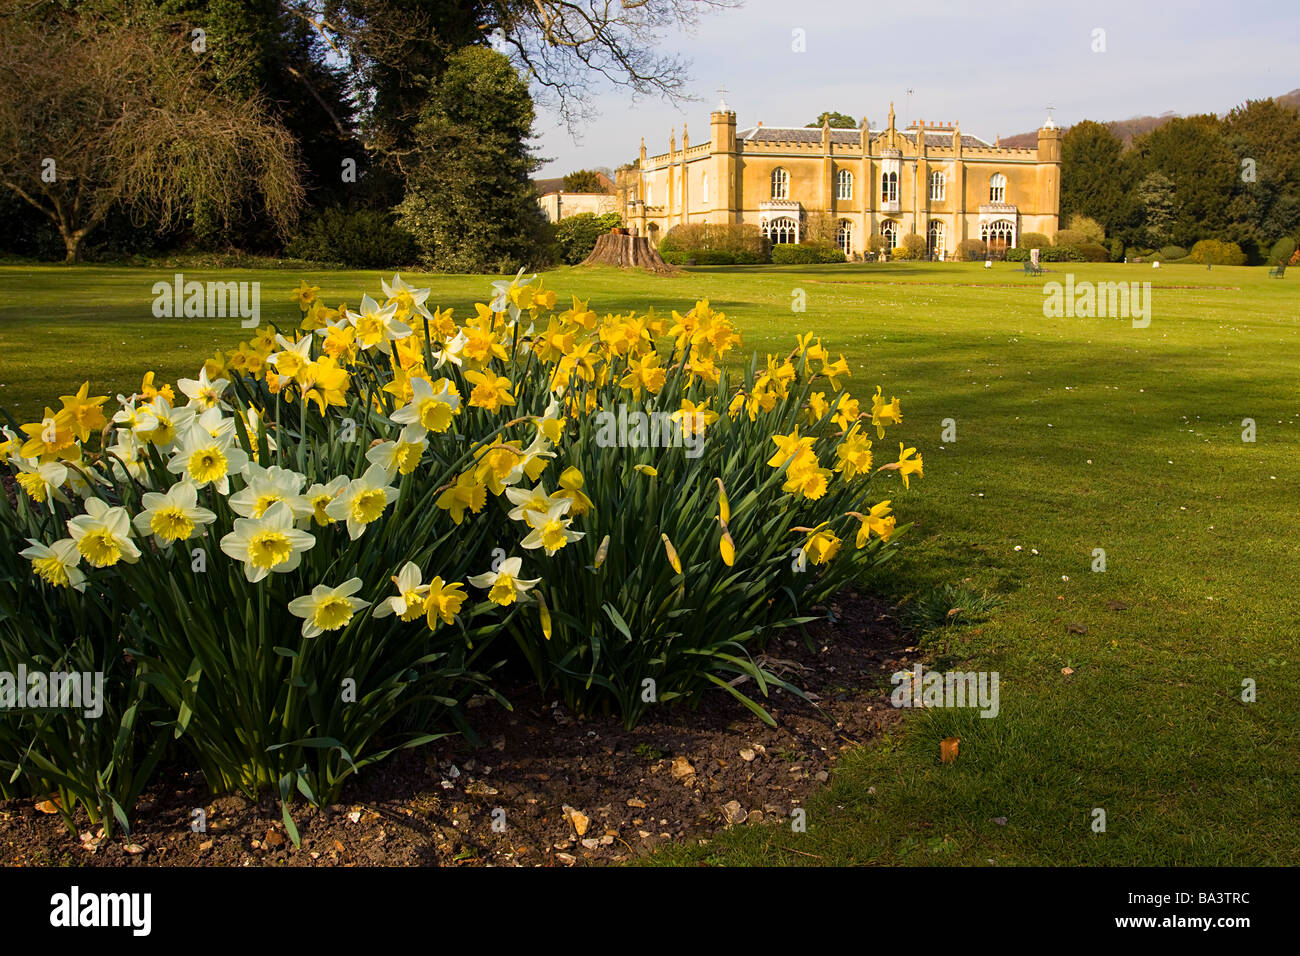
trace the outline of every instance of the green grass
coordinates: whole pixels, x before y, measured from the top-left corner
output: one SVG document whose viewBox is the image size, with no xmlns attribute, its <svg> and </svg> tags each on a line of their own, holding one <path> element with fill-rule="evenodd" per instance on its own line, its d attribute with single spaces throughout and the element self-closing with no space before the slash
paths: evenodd
<svg viewBox="0 0 1300 956">
<path fill-rule="evenodd" d="M 1300 314 L 1294 282 L 1267 279 L 1265 269 L 1053 264 L 1046 279 L 1024 276 L 1017 265 L 872 265 L 701 269 L 665 278 L 607 270 L 560 270 L 545 279 L 564 296 L 573 291 L 600 310 L 683 309 L 702 296 L 730 315 L 745 334 L 745 350 L 788 352 L 796 332 L 813 329 L 851 364 L 855 394 L 871 394 L 877 381 L 903 401 L 903 435 L 925 455 L 926 478 L 893 495 L 899 517 L 916 525 L 882 587 L 933 604 L 934 588 L 994 598 L 974 617 L 931 629 L 921 645 L 934 666 L 999 671 L 1002 712 L 989 720 L 970 710 L 912 711 L 899 735 L 846 754 L 827 787 L 809 802 L 807 833 L 772 827 L 737 827 L 705 846 L 669 849 L 656 862 L 836 864 L 1279 864 L 1300 862 L 1300 644 L 1300 534 L 1295 462 L 1300 460 Z M 93 267 L 0 266 L 0 403 L 29 420 L 90 377 L 96 394 L 134 391 L 146 367 L 170 381 L 246 334 L 235 320 L 156 320 L 149 311 L 157 270 Z M 1113 318 L 1044 318 L 1041 285 L 1068 270 L 1079 279 L 1153 282 L 1150 328 Z M 264 319 L 290 319 L 295 271 L 232 271 L 186 277 L 261 280 Z M 426 277 L 434 301 L 464 314 L 487 295 L 487 277 Z M 332 301 L 377 289 L 378 273 L 307 274 Z M 957 762 L 939 764 L 939 740 L 961 738 Z M 1257 681 L 1258 702 L 1240 701 L 1242 679 Z M 1090 830 L 1093 807 L 1107 811 L 1106 833 Z M 957 442 L 939 440 L 945 418 L 956 419 Z M 1257 442 L 1242 442 L 1242 419 L 1257 422 Z M 1091 571 L 1094 548 L 1105 548 L 1106 572 Z M 790 311 L 796 288 L 806 293 L 806 313 Z"/>
</svg>

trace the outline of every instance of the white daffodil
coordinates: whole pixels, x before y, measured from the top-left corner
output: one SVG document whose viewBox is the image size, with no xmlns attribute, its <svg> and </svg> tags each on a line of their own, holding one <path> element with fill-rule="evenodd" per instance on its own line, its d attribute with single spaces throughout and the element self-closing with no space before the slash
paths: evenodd
<svg viewBox="0 0 1300 956">
<path fill-rule="evenodd" d="M 175 408 L 161 395 L 157 395 L 151 402 L 140 407 L 139 414 L 134 430 L 137 438 L 152 443 L 164 451 L 169 450 L 187 431 L 195 416 L 195 410 L 189 407 Z"/>
<path fill-rule="evenodd" d="M 123 428 L 135 431 L 137 428 L 141 412 L 134 395 L 129 397 L 118 394 L 117 399 L 121 408 L 114 415 L 112 421 Z"/>
<path fill-rule="evenodd" d="M 310 595 L 298 597 L 289 602 L 288 607 L 291 613 L 304 619 L 302 634 L 305 638 L 315 637 L 327 631 L 337 630 L 346 626 L 358 610 L 366 606 L 369 602 L 352 597 L 362 586 L 361 578 L 355 577 L 336 587 L 316 585 Z"/>
<path fill-rule="evenodd" d="M 350 538 L 354 540 L 364 532 L 366 526 L 380 517 L 389 503 L 397 499 L 398 488 L 387 486 L 388 474 L 381 464 L 372 464 L 362 476 L 349 482 L 341 494 L 326 507 L 326 513 L 336 520 L 345 520 Z"/>
<path fill-rule="evenodd" d="M 548 556 L 553 555 L 567 544 L 583 537 L 584 533 L 571 530 L 569 526 L 573 520 L 565 517 L 571 503 L 569 499 L 563 499 L 552 505 L 545 513 L 527 512 L 524 519 L 533 530 L 521 541 L 521 546 L 527 549 L 543 548 Z"/>
<path fill-rule="evenodd" d="M 555 458 L 555 453 L 546 450 L 549 443 L 547 437 L 540 430 L 523 454 L 518 464 L 519 469 L 532 481 L 536 481 L 546 467 L 548 460 Z"/>
<path fill-rule="evenodd" d="M 541 579 L 524 580 L 519 578 L 522 562 L 520 557 L 510 557 L 502 561 L 497 570 L 467 578 L 469 582 L 477 588 L 489 589 L 488 599 L 503 607 L 511 605 L 525 596 L 527 591 L 537 584 Z"/>
<path fill-rule="evenodd" d="M 210 485 L 222 496 L 229 494 L 229 479 L 231 474 L 241 473 L 249 464 L 247 454 L 234 443 L 233 429 L 219 436 L 213 435 L 204 425 L 194 425 L 187 431 L 184 441 L 174 453 L 167 466 L 169 472 L 183 476 L 198 488 Z"/>
<path fill-rule="evenodd" d="M 373 615 L 376 619 L 396 614 L 404 621 L 410 621 L 425 614 L 425 603 L 430 586 L 421 582 L 422 575 L 418 566 L 413 562 L 407 562 L 396 575 L 391 578 L 398 591 L 397 596 L 388 598 L 376 606 Z"/>
<path fill-rule="evenodd" d="M 449 362 L 459 367 L 463 365 L 463 351 L 469 339 L 462 329 L 457 329 L 456 334 L 445 340 L 437 350 L 434 368 L 439 369 L 443 367 Z"/>
<path fill-rule="evenodd" d="M 301 492 L 307 480 L 305 475 L 277 466 L 264 467 L 249 461 L 241 471 L 246 484 L 244 488 L 230 497 L 230 507 L 238 514 L 247 518 L 260 518 L 274 502 L 282 502 L 289 506 L 296 519 L 310 518 L 313 510 Z"/>
<path fill-rule="evenodd" d="M 529 284 L 538 277 L 534 274 L 526 280 L 522 278 L 525 271 L 522 266 L 513 280 L 498 280 L 491 283 L 494 293 L 488 308 L 497 313 L 509 313 L 512 322 L 518 320 L 521 310 L 511 297 L 511 293 L 517 286 Z"/>
<path fill-rule="evenodd" d="M 75 457 L 70 456 L 63 459 L 62 464 L 65 466 L 68 486 L 74 494 L 83 499 L 91 495 L 97 485 L 109 484 L 96 469 L 87 467 L 84 463 L 82 455 L 82 446 L 77 443 Z"/>
<path fill-rule="evenodd" d="M 55 587 L 69 587 L 79 591 L 85 591 L 85 574 L 79 569 L 80 557 L 76 541 L 71 538 L 61 539 L 48 546 L 34 539 L 29 538 L 30 547 L 21 551 L 20 555 L 32 561 L 33 571 L 40 578 Z"/>
<path fill-rule="evenodd" d="M 214 438 L 229 436 L 233 442 L 236 438 L 235 419 L 231 416 L 224 416 L 220 408 L 212 408 L 199 413 L 191 424 L 190 431 L 200 430 Z M 182 439 L 182 445 L 189 436 L 188 431 Z"/>
<path fill-rule="evenodd" d="M 190 399 L 186 407 L 192 408 L 199 412 L 221 409 L 229 410 L 230 406 L 221 398 L 223 393 L 230 383 L 226 378 L 219 378 L 214 381 L 210 379 L 206 367 L 201 370 L 198 379 L 181 378 L 177 380 L 177 388 Z"/>
<path fill-rule="evenodd" d="M 49 462 L 42 464 L 36 464 L 36 459 L 13 458 L 11 461 L 15 468 L 14 479 L 30 499 L 38 504 L 48 504 L 53 509 L 53 500 L 68 503 L 69 499 L 61 490 L 68 480 L 68 468 L 60 462 Z"/>
<path fill-rule="evenodd" d="M 345 474 L 334 478 L 327 484 L 317 483 L 310 486 L 303 496 L 312 509 L 312 519 L 317 526 L 327 526 L 333 523 L 334 519 L 329 516 L 326 510 L 327 506 L 336 498 L 348 483 L 348 478 Z"/>
<path fill-rule="evenodd" d="M 113 474 L 119 481 L 133 480 L 152 488 L 152 480 L 147 469 L 144 447 L 135 436 L 133 431 L 125 427 L 116 429 L 117 442 L 106 448 L 106 458 L 111 464 Z"/>
<path fill-rule="evenodd" d="M 202 534 L 204 526 L 215 521 L 216 516 L 211 510 L 197 506 L 197 486 L 189 481 L 181 481 L 163 493 L 150 492 L 143 495 L 143 511 L 133 519 L 135 527 L 141 535 L 152 534 L 159 548 L 168 548 L 173 541 L 183 541 Z"/>
<path fill-rule="evenodd" d="M 522 488 L 509 487 L 505 489 L 506 496 L 516 507 L 507 514 L 509 518 L 516 521 L 527 521 L 527 515 L 534 512 L 543 515 L 555 504 L 550 495 L 540 483 L 531 490 Z"/>
<path fill-rule="evenodd" d="M 414 311 L 430 321 L 433 317 L 424 304 L 432 289 L 418 289 L 404 281 L 398 274 L 394 274 L 392 285 L 381 279 L 380 284 L 387 299 L 386 305 L 397 305 L 399 315 L 405 316 Z"/>
<path fill-rule="evenodd" d="M 412 377 L 410 381 L 412 396 L 411 401 L 390 415 L 393 422 L 405 425 L 418 425 L 429 432 L 442 433 L 447 431 L 460 407 L 461 397 L 454 384 L 449 379 L 443 378 L 434 383 L 422 377 Z"/>
<path fill-rule="evenodd" d="M 363 295 L 359 313 L 348 310 L 346 314 L 347 319 L 356 328 L 356 341 L 362 350 L 377 348 L 386 355 L 391 353 L 391 341 L 409 336 L 412 331 L 410 327 L 394 318 L 398 307 L 395 302 L 380 308 L 377 302 L 368 295 Z"/>
<path fill-rule="evenodd" d="M 246 579 L 251 583 L 259 582 L 272 572 L 283 573 L 295 570 L 301 562 L 302 553 L 314 546 L 316 538 L 311 534 L 294 528 L 294 512 L 284 501 L 277 501 L 270 506 L 260 518 L 236 518 L 233 530 L 222 538 L 220 544 L 221 550 L 230 557 L 243 563 Z"/>
<path fill-rule="evenodd" d="M 111 507 L 100 498 L 90 498 L 85 501 L 86 513 L 70 519 L 67 523 L 68 530 L 81 555 L 93 567 L 108 567 L 122 561 L 133 563 L 139 559 L 140 551 L 131 538 L 130 520 L 125 507 Z"/>
<path fill-rule="evenodd" d="M 386 441 L 372 447 L 366 453 L 366 459 L 373 464 L 382 464 L 390 482 L 398 472 L 404 475 L 412 473 L 418 465 L 424 452 L 428 445 L 424 428 L 418 425 L 407 425 L 401 432 L 397 441 Z"/>
</svg>

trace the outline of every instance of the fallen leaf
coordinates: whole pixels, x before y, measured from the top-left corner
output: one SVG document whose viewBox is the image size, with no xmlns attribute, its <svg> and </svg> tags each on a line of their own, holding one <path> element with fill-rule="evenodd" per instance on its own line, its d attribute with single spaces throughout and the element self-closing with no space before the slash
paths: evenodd
<svg viewBox="0 0 1300 956">
<path fill-rule="evenodd" d="M 51 798 L 35 804 L 35 809 L 40 812 L 46 814 L 55 814 L 61 812 L 61 802 L 58 796 L 52 796 Z"/>
<path fill-rule="evenodd" d="M 282 845 L 285 841 L 284 835 L 273 829 L 269 829 L 263 841 L 264 846 L 274 847 Z"/>
<path fill-rule="evenodd" d="M 1067 631 L 1077 634 L 1087 634 L 1088 630 L 1087 626 L 1079 623 L 1072 623 L 1067 626 Z"/>
<path fill-rule="evenodd" d="M 1125 602 L 1117 600 L 1109 600 L 1106 604 L 1106 609 L 1113 611 L 1119 611 L 1128 609 L 1128 606 Z"/>
<path fill-rule="evenodd" d="M 564 805 L 562 811 L 573 827 L 578 837 L 583 837 L 589 827 L 590 821 L 589 817 L 579 810 L 568 805 Z"/>
<path fill-rule="evenodd" d="M 941 763 L 947 763 L 954 762 L 958 756 L 959 738 L 955 737 L 951 737 L 942 739 L 940 747 Z"/>
<path fill-rule="evenodd" d="M 132 843 L 125 846 L 124 849 L 127 854 L 133 855 L 137 855 L 145 852 L 145 847 L 136 843 Z"/>
<path fill-rule="evenodd" d="M 1074 673 L 1074 669 L 1068 666 L 1061 669 L 1061 674 L 1068 676 Z"/>
<path fill-rule="evenodd" d="M 687 758 L 682 756 L 674 757 L 671 767 L 671 773 L 674 778 L 680 780 L 685 780 L 695 775 L 695 770 Z"/>
</svg>

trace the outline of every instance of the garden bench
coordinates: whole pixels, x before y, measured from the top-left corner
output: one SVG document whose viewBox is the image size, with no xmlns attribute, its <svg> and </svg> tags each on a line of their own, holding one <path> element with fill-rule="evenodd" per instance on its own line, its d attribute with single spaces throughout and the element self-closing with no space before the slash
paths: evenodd
<svg viewBox="0 0 1300 956">
<path fill-rule="evenodd" d="M 1287 267 L 1287 263 L 1280 263 L 1268 272 L 1269 277 L 1283 278 Z"/>
<path fill-rule="evenodd" d="M 1025 274 L 1032 275 L 1041 275 L 1045 271 L 1041 265 L 1036 266 L 1031 260 L 1026 259 L 1023 264 L 1023 270 Z"/>
</svg>

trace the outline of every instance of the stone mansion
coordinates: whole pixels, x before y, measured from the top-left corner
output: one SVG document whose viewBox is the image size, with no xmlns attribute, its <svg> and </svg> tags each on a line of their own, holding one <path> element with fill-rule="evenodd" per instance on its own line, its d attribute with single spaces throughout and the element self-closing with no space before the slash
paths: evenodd
<svg viewBox="0 0 1300 956">
<path fill-rule="evenodd" d="M 673 131 L 668 152 L 648 157 L 643 139 L 638 160 L 619 172 L 618 191 L 625 222 L 656 244 L 672 227 L 686 223 L 754 223 L 776 244 L 804 241 L 813 219 L 851 258 L 869 249 L 869 236 L 882 235 L 892 249 L 910 232 L 925 237 L 931 255 L 948 259 L 963 239 L 983 239 L 992 250 L 1015 246 L 1021 232 L 1039 232 L 1053 238 L 1059 227 L 1061 134 L 1050 118 L 1038 132 L 1037 148 L 1004 148 L 961 133 L 958 125 L 917 122 L 899 131 L 891 103 L 887 129 L 831 129 L 758 126 L 737 131 L 735 113 L 722 104 L 712 115 L 710 140 L 692 147 L 684 127 L 680 149 Z"/>
</svg>

